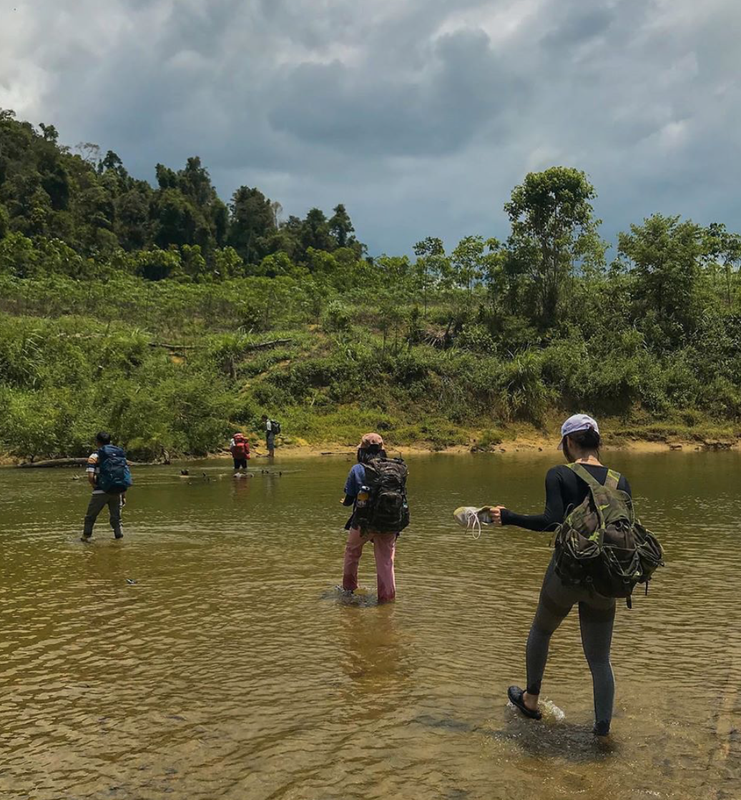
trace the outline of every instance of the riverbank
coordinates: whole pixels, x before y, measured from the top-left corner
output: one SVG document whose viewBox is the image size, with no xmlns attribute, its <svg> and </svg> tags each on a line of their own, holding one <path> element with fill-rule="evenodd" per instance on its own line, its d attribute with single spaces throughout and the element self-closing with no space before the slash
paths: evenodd
<svg viewBox="0 0 741 800">
<path fill-rule="evenodd" d="M 219 452 L 238 429 L 259 445 L 263 413 L 281 422 L 284 435 L 280 444 L 304 454 L 353 449 L 362 431 L 378 430 L 392 446 L 411 448 L 408 452 L 496 452 L 551 446 L 565 415 L 578 410 L 597 417 L 609 446 L 635 447 L 728 449 L 741 436 L 741 379 L 729 372 L 722 387 L 714 385 L 706 346 L 700 359 L 692 347 L 654 354 L 634 343 L 621 356 L 611 335 L 608 353 L 590 326 L 584 338 L 538 340 L 530 330 L 527 349 L 510 354 L 508 341 L 470 339 L 464 330 L 453 344 L 444 339 L 457 306 L 443 293 L 415 329 L 391 335 L 385 322 L 381 327 L 378 307 L 363 304 L 349 329 L 338 331 L 321 309 L 309 312 L 305 285 L 253 277 L 226 284 L 153 283 L 121 276 L 104 283 L 12 280 L 0 277 L 0 398 L 0 451 L 20 461 L 86 456 L 96 429 L 109 430 L 135 462 L 153 462 Z M 289 294 L 272 297 L 269 307 L 286 313 L 257 327 L 245 327 L 245 311 L 278 286 Z M 103 303 L 110 322 L 103 331 L 95 310 Z M 54 317 L 47 303 L 34 305 L 38 297 L 58 300 Z M 420 311 L 411 303 L 401 309 L 410 319 Z M 724 343 L 724 354 L 736 345 Z"/>
<path fill-rule="evenodd" d="M 666 452 L 689 453 L 693 452 L 741 450 L 741 434 L 730 430 L 711 428 L 665 434 L 657 429 L 653 429 L 625 434 L 611 432 L 605 433 L 603 450 L 608 451 L 626 451 L 639 454 L 644 453 L 648 454 Z M 459 455 L 469 455 L 477 453 L 490 453 L 500 455 L 556 451 L 560 440 L 534 432 L 528 433 L 520 432 L 495 443 L 472 439 L 469 444 L 440 447 L 428 443 L 394 446 L 392 437 L 387 437 L 389 443 L 389 454 L 402 456 L 432 454 Z M 294 459 L 305 458 L 355 456 L 355 447 L 344 443 L 331 442 L 313 443 L 292 440 L 276 449 L 276 457 Z M 260 447 L 253 447 L 253 459 L 268 458 Z M 227 451 L 211 456 L 215 458 L 229 457 Z"/>
<path fill-rule="evenodd" d="M 421 446 L 390 447 L 389 456 L 440 455 L 468 455 L 484 453 L 506 456 L 516 454 L 557 451 L 558 441 L 544 441 L 539 444 L 528 441 L 514 441 L 503 447 L 481 450 L 459 446 L 437 449 Z M 665 452 L 688 453 L 706 451 L 716 452 L 725 451 L 741 451 L 741 441 L 699 444 L 692 442 L 665 443 L 645 441 L 635 441 L 606 445 L 602 450 L 606 452 L 622 451 L 639 454 L 649 454 Z M 300 446 L 292 445 L 276 449 L 276 458 L 291 459 L 345 457 L 355 457 L 355 449 L 338 446 L 317 447 L 310 445 Z M 267 455 L 257 451 L 253 459 L 268 459 Z M 224 452 L 209 457 L 217 459 L 229 457 L 228 453 Z"/>
<path fill-rule="evenodd" d="M 609 422 L 603 436 L 603 451 L 624 451 L 640 454 L 649 454 L 665 452 L 689 453 L 703 451 L 722 451 L 741 450 L 741 431 L 728 427 L 700 426 L 689 428 L 666 425 L 624 428 L 610 427 Z M 559 443 L 558 437 L 545 435 L 536 429 L 523 425 L 500 429 L 496 437 L 488 430 L 472 435 L 467 443 L 444 446 L 429 441 L 425 441 L 395 445 L 393 434 L 386 434 L 389 454 L 395 456 L 429 455 L 433 454 L 460 455 L 487 453 L 504 456 L 518 454 L 556 451 Z M 355 446 L 350 440 L 310 442 L 298 437 L 285 436 L 279 439 L 276 457 L 283 459 L 355 457 Z M 252 461 L 257 462 L 268 459 L 267 452 L 252 436 Z M 0 458 L 0 466 L 23 466 L 29 463 L 4 453 Z M 229 451 L 225 449 L 211 453 L 205 458 L 209 460 L 230 459 Z M 204 460 L 203 456 L 184 455 L 173 455 L 171 460 L 181 462 Z M 50 466 L 68 467 L 79 465 L 70 463 L 81 459 L 65 458 Z M 138 466 L 157 465 L 163 461 L 153 461 L 148 464 L 139 462 Z"/>
</svg>

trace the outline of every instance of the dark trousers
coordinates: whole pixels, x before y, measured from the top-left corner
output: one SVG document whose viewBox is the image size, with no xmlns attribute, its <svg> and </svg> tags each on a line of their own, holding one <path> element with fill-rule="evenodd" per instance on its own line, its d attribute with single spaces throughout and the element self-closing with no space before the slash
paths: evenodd
<svg viewBox="0 0 741 800">
<path fill-rule="evenodd" d="M 122 494 L 97 493 L 93 493 L 90 500 L 86 515 L 84 519 L 84 528 L 83 535 L 87 537 L 92 536 L 93 528 L 98 516 L 105 506 L 109 507 L 110 524 L 117 538 L 123 535 L 121 524 Z"/>
<path fill-rule="evenodd" d="M 595 715 L 596 723 L 609 726 L 613 710 L 615 686 L 610 660 L 611 643 L 616 607 L 615 598 L 606 598 L 585 589 L 564 585 L 556 573 L 552 560 L 545 575 L 536 613 L 527 642 L 527 692 L 534 695 L 539 694 L 547 660 L 551 637 L 569 613 L 574 605 L 578 604 L 583 650 L 592 674 Z"/>
</svg>

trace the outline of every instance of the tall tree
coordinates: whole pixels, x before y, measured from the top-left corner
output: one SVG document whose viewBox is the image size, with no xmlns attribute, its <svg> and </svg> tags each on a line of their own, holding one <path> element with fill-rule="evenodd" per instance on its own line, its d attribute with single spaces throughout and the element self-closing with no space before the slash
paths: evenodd
<svg viewBox="0 0 741 800">
<path fill-rule="evenodd" d="M 444 281 L 448 278 L 450 271 L 450 262 L 445 252 L 443 241 L 436 237 L 426 237 L 425 239 L 416 243 L 413 249 L 416 256 L 415 271 L 418 283 L 423 295 L 424 313 L 427 313 L 429 294 L 437 282 Z"/>
<path fill-rule="evenodd" d="M 200 246 L 202 255 L 209 264 L 213 264 L 213 255 L 215 247 L 223 245 L 226 234 L 226 211 L 213 186 L 208 171 L 203 167 L 199 157 L 192 157 L 187 160 L 185 168 L 176 172 L 160 164 L 156 168 L 157 180 L 160 188 L 155 193 L 152 204 L 153 237 L 156 244 L 163 248 L 173 245 L 181 246 Z"/>
<path fill-rule="evenodd" d="M 498 260 L 495 256 L 500 246 L 496 239 L 484 240 L 483 236 L 467 236 L 462 239 L 451 254 L 451 269 L 454 282 L 466 289 L 471 293 L 475 284 L 489 277 L 494 265 Z"/>
<path fill-rule="evenodd" d="M 258 189 L 242 186 L 234 193 L 230 206 L 230 220 L 227 241 L 247 264 L 258 264 L 269 251 L 268 238 L 276 232 L 275 209 L 269 199 Z"/>
<path fill-rule="evenodd" d="M 529 173 L 522 184 L 514 188 L 510 201 L 503 206 L 511 222 L 511 235 L 507 243 L 513 263 L 518 268 L 527 270 L 535 288 L 536 318 L 542 326 L 555 325 L 559 320 L 566 288 L 577 267 L 603 268 L 606 246 L 597 233 L 600 222 L 594 218 L 591 202 L 597 195 L 584 172 L 572 168 L 553 167 L 540 173 Z"/>
<path fill-rule="evenodd" d="M 175 171 L 163 165 L 158 163 L 155 169 L 157 181 L 160 189 L 162 190 L 179 188 L 177 175 Z"/>
<path fill-rule="evenodd" d="M 129 175 L 123 164 L 122 160 L 115 152 L 108 150 L 105 157 L 101 161 L 99 165 L 99 172 L 114 172 L 121 178 L 124 180 L 128 179 Z"/>
<path fill-rule="evenodd" d="M 619 234 L 619 255 L 629 261 L 628 269 L 634 280 L 635 315 L 640 324 L 646 326 L 654 320 L 659 324 L 665 345 L 679 344 L 684 335 L 691 333 L 699 319 L 699 280 L 701 276 L 701 262 L 706 250 L 703 229 L 691 221 L 680 221 L 680 217 L 655 214 L 644 221 L 643 225 L 631 225 L 631 234 Z"/>
<path fill-rule="evenodd" d="M 171 245 L 179 246 L 196 244 L 196 232 L 198 224 L 196 211 L 192 204 L 177 188 L 167 188 L 156 193 L 152 206 L 153 232 L 154 243 L 162 249 L 166 249 Z"/>
<path fill-rule="evenodd" d="M 138 187 L 122 194 L 116 200 L 116 232 L 121 246 L 128 251 L 142 249 L 149 243 L 149 207 L 151 191 Z"/>
<path fill-rule="evenodd" d="M 324 212 L 317 208 L 311 208 L 302 224 L 301 235 L 301 243 L 304 253 L 310 248 L 317 250 L 330 251 L 334 249 L 328 221 Z"/>
<path fill-rule="evenodd" d="M 200 157 L 195 156 L 187 159 L 185 168 L 177 174 L 179 188 L 185 196 L 189 198 L 196 207 L 206 207 L 218 199 L 216 192 L 211 182 L 209 173 L 202 165 Z"/>
<path fill-rule="evenodd" d="M 338 247 L 343 248 L 347 247 L 353 239 L 354 227 L 347 211 L 343 204 L 338 204 L 334 209 L 334 214 L 329 221 L 329 231 L 335 239 Z"/>
<path fill-rule="evenodd" d="M 720 265 L 724 273 L 725 283 L 726 303 L 729 308 L 732 304 L 732 280 L 734 268 L 741 262 L 741 235 L 729 232 L 724 224 L 718 223 L 712 223 L 706 230 L 704 236 L 707 256 Z"/>
</svg>

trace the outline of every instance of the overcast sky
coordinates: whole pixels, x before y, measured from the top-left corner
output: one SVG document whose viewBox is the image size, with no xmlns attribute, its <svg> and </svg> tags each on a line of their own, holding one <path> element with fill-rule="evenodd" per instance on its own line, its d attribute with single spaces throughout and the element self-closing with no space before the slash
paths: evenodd
<svg viewBox="0 0 741 800">
<path fill-rule="evenodd" d="M 450 247 L 467 234 L 507 236 L 502 205 L 527 172 L 560 163 L 587 171 L 598 191 L 597 207 L 607 239 L 654 211 L 690 216 L 699 222 L 722 221 L 740 231 L 741 194 L 738 190 L 741 110 L 738 78 L 741 65 L 741 1 L 721 0 L 0 0 L 0 107 L 15 109 L 19 118 L 56 125 L 65 144 L 91 141 L 118 153 L 133 174 L 153 181 L 155 162 L 179 168 L 189 155 L 200 154 L 225 200 L 241 184 L 256 186 L 283 204 L 286 214 L 345 203 L 371 252 L 409 252 L 414 242 L 428 235 L 440 235 Z"/>
</svg>

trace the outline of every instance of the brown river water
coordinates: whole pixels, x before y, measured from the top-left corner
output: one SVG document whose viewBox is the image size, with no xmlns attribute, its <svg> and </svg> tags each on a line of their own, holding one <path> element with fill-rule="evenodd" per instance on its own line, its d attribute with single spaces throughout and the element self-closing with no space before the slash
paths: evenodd
<svg viewBox="0 0 741 800">
<path fill-rule="evenodd" d="M 607 743 L 593 740 L 591 682 L 581 649 L 576 612 L 555 633 L 543 689 L 544 722 L 522 720 L 505 701 L 508 684 L 524 682 L 524 646 L 550 550 L 548 536 L 514 529 L 486 529 L 478 542 L 455 524 L 451 512 L 459 505 L 498 502 L 524 512 L 542 509 L 544 471 L 559 459 L 557 453 L 513 456 L 422 456 L 409 459 L 412 525 L 400 538 L 397 559 L 398 599 L 394 605 L 375 606 L 373 557 L 369 547 L 360 566 L 363 590 L 351 603 L 338 596 L 347 512 L 338 503 L 350 463 L 343 458 L 280 462 L 246 480 L 234 480 L 225 461 L 189 466 L 192 478 L 180 479 L 177 466 L 137 469 L 124 518 L 126 538 L 116 543 L 103 516 L 91 545 L 78 542 L 88 489 L 72 472 L 3 470 L 0 474 L 0 628 L 0 798 L 39 800 L 148 798 L 290 800 L 427 798 L 431 800 L 707 798 L 741 798 L 741 615 L 739 611 L 741 568 L 741 455 L 733 453 L 613 454 L 606 462 L 629 475 L 641 518 L 662 539 L 668 563 L 631 611 L 619 606 L 612 654 L 618 689 L 613 734 Z"/>
</svg>

